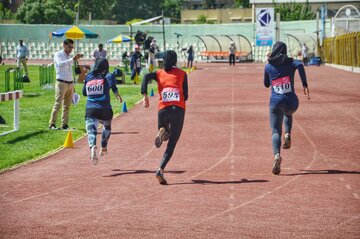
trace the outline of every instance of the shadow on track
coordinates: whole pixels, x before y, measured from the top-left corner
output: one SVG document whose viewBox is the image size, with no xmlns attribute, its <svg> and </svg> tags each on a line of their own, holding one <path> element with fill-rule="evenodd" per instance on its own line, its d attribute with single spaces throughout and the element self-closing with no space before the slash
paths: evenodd
<svg viewBox="0 0 360 239">
<path fill-rule="evenodd" d="M 267 180 L 253 180 L 243 179 L 235 181 L 216 181 L 204 180 L 198 179 L 200 180 L 191 180 L 191 182 L 185 182 L 179 183 L 167 184 L 170 185 L 174 185 L 191 184 L 199 184 L 203 185 L 220 184 L 233 184 L 250 183 L 263 183 L 270 182 Z"/>
<path fill-rule="evenodd" d="M 308 175 L 325 174 L 360 174 L 360 171 L 352 171 L 334 170 L 330 170 L 327 169 L 323 170 L 299 170 L 301 171 L 300 173 L 286 174 L 281 174 L 278 176 L 291 176 L 304 175 Z"/>
<path fill-rule="evenodd" d="M 156 171 L 148 170 L 125 170 L 115 169 L 111 171 L 115 171 L 120 173 L 115 173 L 110 175 L 106 175 L 102 177 L 113 177 L 125 175 L 134 174 L 146 174 L 150 173 L 151 174 L 155 174 Z M 187 172 L 185 171 L 166 171 L 166 173 L 175 174 L 181 174 Z"/>
</svg>

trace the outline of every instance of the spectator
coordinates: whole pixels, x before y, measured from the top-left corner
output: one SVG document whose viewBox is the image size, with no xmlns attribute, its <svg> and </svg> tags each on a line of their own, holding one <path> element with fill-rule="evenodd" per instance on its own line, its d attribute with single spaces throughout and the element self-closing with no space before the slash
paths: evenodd
<svg viewBox="0 0 360 239">
<path fill-rule="evenodd" d="M 153 72 L 153 70 L 154 70 L 156 66 L 155 61 L 155 55 L 157 51 L 157 42 L 154 38 L 150 44 L 149 53 L 148 61 L 149 65 L 149 72 Z"/>
<path fill-rule="evenodd" d="M 188 69 L 190 64 L 190 69 L 191 67 L 192 69 L 194 57 L 194 52 L 193 47 L 191 44 L 188 50 L 187 49 L 188 56 L 187 61 L 188 59 L 187 65 L 187 67 Z"/>
<path fill-rule="evenodd" d="M 302 49 L 301 51 L 303 58 L 303 63 L 306 67 L 308 65 L 308 61 L 307 54 L 309 50 L 309 49 L 306 45 L 306 43 L 303 43 Z"/>
<path fill-rule="evenodd" d="M 230 66 L 231 64 L 235 65 L 235 57 L 236 47 L 234 43 L 235 42 L 231 42 L 230 44 L 229 51 L 229 62 Z"/>
<path fill-rule="evenodd" d="M 135 46 L 135 51 L 131 56 L 130 64 L 130 68 L 132 73 L 131 76 L 131 80 L 135 81 L 134 82 L 134 84 L 137 84 L 138 82 L 138 77 L 141 71 L 141 58 L 142 56 L 140 50 L 140 46 L 138 45 Z"/>
<path fill-rule="evenodd" d="M 107 51 L 103 49 L 103 44 L 100 43 L 98 46 L 98 49 L 95 50 L 93 54 L 93 56 L 95 59 L 96 61 L 99 58 L 106 59 L 107 57 Z"/>
<path fill-rule="evenodd" d="M 73 44 L 75 43 L 70 39 L 66 39 L 63 43 L 63 49 L 55 53 L 54 58 L 54 64 L 56 73 L 55 94 L 55 101 L 50 118 L 49 125 L 49 129 L 53 130 L 58 129 L 56 126 L 57 115 L 62 105 L 63 108 L 61 122 L 61 129 L 65 130 L 69 129 L 68 122 L 70 107 L 72 101 L 72 97 L 74 90 L 74 81 L 73 77 L 72 68 L 73 62 L 75 62 L 82 56 L 78 53 L 73 57 L 71 57 L 70 54 L 74 48 Z"/>
<path fill-rule="evenodd" d="M 125 51 L 122 56 L 122 61 L 127 60 L 128 59 L 128 55 L 127 51 Z"/>
<path fill-rule="evenodd" d="M 21 68 L 21 64 L 23 64 L 25 72 L 25 75 L 28 76 L 28 70 L 27 66 L 28 54 L 29 54 L 27 46 L 23 44 L 23 40 L 19 40 L 19 44 L 16 49 L 17 65 L 18 68 Z"/>
</svg>

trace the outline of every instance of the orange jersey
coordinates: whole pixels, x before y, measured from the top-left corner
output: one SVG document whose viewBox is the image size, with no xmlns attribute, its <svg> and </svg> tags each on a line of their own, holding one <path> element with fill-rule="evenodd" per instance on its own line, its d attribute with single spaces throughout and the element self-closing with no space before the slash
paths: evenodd
<svg viewBox="0 0 360 239">
<path fill-rule="evenodd" d="M 172 105 L 178 106 L 186 110 L 183 88 L 184 79 L 186 74 L 184 71 L 178 68 L 174 67 L 174 68 L 167 72 L 163 69 L 156 71 L 156 78 L 158 85 L 158 91 L 160 96 L 158 106 L 158 111 Z"/>
</svg>

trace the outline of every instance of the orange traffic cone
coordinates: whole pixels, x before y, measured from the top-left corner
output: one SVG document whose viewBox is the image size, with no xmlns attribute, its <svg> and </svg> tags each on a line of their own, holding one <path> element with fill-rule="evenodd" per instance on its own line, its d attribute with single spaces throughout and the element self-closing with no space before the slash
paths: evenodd
<svg viewBox="0 0 360 239">
<path fill-rule="evenodd" d="M 66 148 L 70 148 L 75 146 L 74 145 L 72 135 L 72 131 L 68 131 L 68 133 L 65 141 L 63 146 Z"/>
</svg>

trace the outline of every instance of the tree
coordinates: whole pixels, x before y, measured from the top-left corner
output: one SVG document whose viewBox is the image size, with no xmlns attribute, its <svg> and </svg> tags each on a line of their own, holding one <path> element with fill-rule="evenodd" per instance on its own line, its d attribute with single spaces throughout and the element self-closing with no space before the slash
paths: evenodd
<svg viewBox="0 0 360 239">
<path fill-rule="evenodd" d="M 44 1 L 32 0 L 27 0 L 29 1 L 24 1 L 24 2 L 19 8 L 17 12 L 16 19 L 20 21 L 21 23 L 34 24 L 40 24 L 45 22 L 44 13 Z"/>
<path fill-rule="evenodd" d="M 181 12 L 182 6 L 184 1 L 182 0 L 164 0 L 163 7 L 165 16 L 177 19 L 179 22 L 181 17 Z"/>
<path fill-rule="evenodd" d="M 162 5 L 164 0 L 154 0 L 150 1 L 136 0 L 123 0 L 121 2 L 116 0 L 110 8 L 110 20 L 114 20 L 120 23 L 124 23 L 129 20 L 136 18 L 146 19 L 161 15 L 162 11 Z"/>
<path fill-rule="evenodd" d="M 0 3 L 0 20 L 5 20 L 12 19 L 13 17 L 13 13 L 12 15 L 11 10 L 6 8 L 3 4 L 4 3 Z"/>
<path fill-rule="evenodd" d="M 205 4 L 206 8 L 210 9 L 211 8 L 216 8 L 216 1 L 214 0 L 205 0 Z"/>
<path fill-rule="evenodd" d="M 89 13 L 91 13 L 91 18 L 99 20 L 108 19 L 109 12 L 110 6 L 112 6 L 113 5 L 115 1 L 114 0 L 100 0 L 102 1 L 96 0 L 79 0 L 73 7 L 73 11 L 77 13 L 78 2 L 79 4 L 79 13 L 80 11 L 79 18 L 82 19 L 88 19 Z M 117 1 L 115 2 L 119 2 L 123 3 L 125 1 Z M 67 1 L 65 0 L 61 0 L 65 2 Z"/>
<path fill-rule="evenodd" d="M 207 20 L 207 16 L 203 15 L 199 15 L 194 23 L 197 24 L 205 24 Z"/>
<path fill-rule="evenodd" d="M 207 20 L 207 16 L 203 15 L 199 15 L 195 22 L 193 23 L 196 24 L 213 24 L 215 23 L 212 19 L 211 21 Z"/>
<path fill-rule="evenodd" d="M 315 15 L 311 10 L 308 0 L 307 0 L 305 4 L 292 2 L 286 3 L 276 4 L 274 0 L 273 1 L 274 6 L 275 10 L 275 13 L 280 13 L 281 22 L 282 21 L 286 21 L 307 20 L 311 20 L 315 18 Z"/>
<path fill-rule="evenodd" d="M 23 3 L 19 8 L 16 15 L 16 19 L 22 23 L 31 24 L 44 24 L 48 23 L 55 24 L 72 24 L 73 20 L 73 16 L 72 12 L 61 7 L 56 0 L 51 0 L 47 1 L 43 0 L 28 0 L 23 2 Z"/>
<path fill-rule="evenodd" d="M 250 6 L 249 0 L 235 0 L 235 2 L 233 6 L 235 8 L 249 8 Z"/>
</svg>

